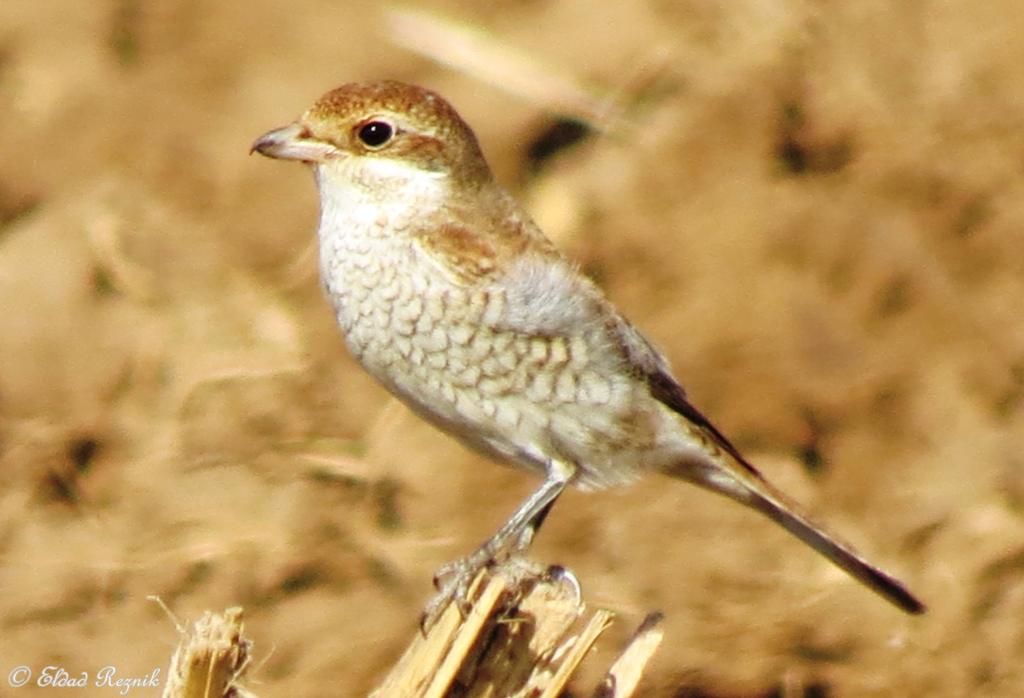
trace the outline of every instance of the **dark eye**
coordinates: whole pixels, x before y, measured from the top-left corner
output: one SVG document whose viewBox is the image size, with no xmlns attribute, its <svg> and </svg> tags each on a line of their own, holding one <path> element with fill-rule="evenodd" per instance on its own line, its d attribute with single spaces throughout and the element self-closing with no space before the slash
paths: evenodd
<svg viewBox="0 0 1024 698">
<path fill-rule="evenodd" d="M 394 129 L 391 124 L 384 121 L 376 120 L 366 123 L 358 128 L 357 135 L 360 141 L 369 148 L 377 148 L 381 147 L 391 140 L 394 134 Z"/>
</svg>

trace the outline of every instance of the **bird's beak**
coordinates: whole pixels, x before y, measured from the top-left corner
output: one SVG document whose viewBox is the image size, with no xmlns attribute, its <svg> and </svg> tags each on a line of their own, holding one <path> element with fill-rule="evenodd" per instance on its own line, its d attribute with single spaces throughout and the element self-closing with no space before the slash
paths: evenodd
<svg viewBox="0 0 1024 698">
<path fill-rule="evenodd" d="M 308 163 L 320 163 L 339 151 L 332 145 L 311 136 L 308 130 L 297 122 L 290 125 L 267 132 L 256 140 L 250 149 L 250 153 L 257 152 L 271 158 L 296 160 Z"/>
</svg>

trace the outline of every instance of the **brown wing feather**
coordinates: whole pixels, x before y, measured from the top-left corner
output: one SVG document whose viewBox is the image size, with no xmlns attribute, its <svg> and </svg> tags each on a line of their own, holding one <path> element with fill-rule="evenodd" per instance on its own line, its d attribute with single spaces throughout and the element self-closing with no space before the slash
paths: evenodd
<svg viewBox="0 0 1024 698">
<path fill-rule="evenodd" d="M 640 332 L 621 316 L 615 315 L 615 334 L 629 362 L 645 381 L 653 397 L 697 426 L 716 445 L 728 454 L 753 475 L 762 480 L 761 474 L 739 451 L 723 433 L 702 413 L 689 402 L 684 389 L 671 374 L 666 360 L 643 336 Z"/>
<path fill-rule="evenodd" d="M 708 418 L 689 402 L 681 385 L 670 375 L 661 371 L 644 375 L 652 395 L 658 400 L 699 427 L 709 436 L 714 443 L 727 453 L 752 474 L 763 479 L 760 473 L 740 452 L 730 441 Z"/>
<path fill-rule="evenodd" d="M 486 278 L 493 274 L 497 266 L 498 253 L 487 239 L 474 232 L 472 228 L 452 223 L 448 223 L 441 225 L 424 226 L 414 231 L 414 240 L 422 252 L 443 270 L 453 282 L 466 285 Z"/>
<path fill-rule="evenodd" d="M 453 198 L 445 208 L 444 224 L 426 221 L 416 224 L 411 232 L 412 238 L 426 255 L 445 270 L 454 282 L 466 285 L 493 279 L 512 264 L 513 260 L 529 253 L 555 258 L 560 256 L 535 223 L 521 212 L 508 194 L 499 188 L 494 187 L 479 195 L 488 200 L 488 205 L 473 205 L 459 198 Z"/>
</svg>

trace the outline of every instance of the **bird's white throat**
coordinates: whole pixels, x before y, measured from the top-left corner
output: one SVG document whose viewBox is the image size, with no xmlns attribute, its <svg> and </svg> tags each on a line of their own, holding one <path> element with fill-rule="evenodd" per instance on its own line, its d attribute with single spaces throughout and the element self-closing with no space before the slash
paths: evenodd
<svg viewBox="0 0 1024 698">
<path fill-rule="evenodd" d="M 352 226 L 378 226 L 385 220 L 397 222 L 410 216 L 423 216 L 443 207 L 450 196 L 450 181 L 446 173 L 426 170 L 412 163 L 395 159 L 373 158 L 354 158 L 332 161 L 314 168 L 320 195 L 321 213 L 321 233 L 334 227 L 348 228 Z"/>
</svg>

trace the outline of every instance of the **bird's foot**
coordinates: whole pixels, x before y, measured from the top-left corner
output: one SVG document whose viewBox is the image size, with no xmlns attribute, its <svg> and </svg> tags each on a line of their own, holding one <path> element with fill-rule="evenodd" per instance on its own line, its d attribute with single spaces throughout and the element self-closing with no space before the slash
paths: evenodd
<svg viewBox="0 0 1024 698">
<path fill-rule="evenodd" d="M 563 586 L 568 589 L 567 601 L 574 607 L 582 607 L 582 594 L 579 581 L 571 571 L 558 565 L 546 567 L 514 553 L 498 558 L 484 548 L 463 559 L 445 565 L 435 574 L 434 583 L 439 592 L 427 605 L 420 622 L 421 631 L 425 637 L 450 605 L 454 604 L 464 620 L 468 616 L 473 606 L 474 584 L 482 571 L 502 576 L 507 590 L 510 595 L 507 611 L 511 612 L 521 598 L 539 584 Z"/>
<path fill-rule="evenodd" d="M 433 583 L 438 592 L 426 607 L 420 622 L 421 630 L 425 636 L 435 624 L 449 605 L 454 604 L 464 619 L 468 615 L 472 607 L 470 594 L 474 580 L 479 576 L 480 572 L 492 566 L 496 561 L 490 546 L 485 545 L 468 556 L 442 566 L 434 576 Z"/>
</svg>

